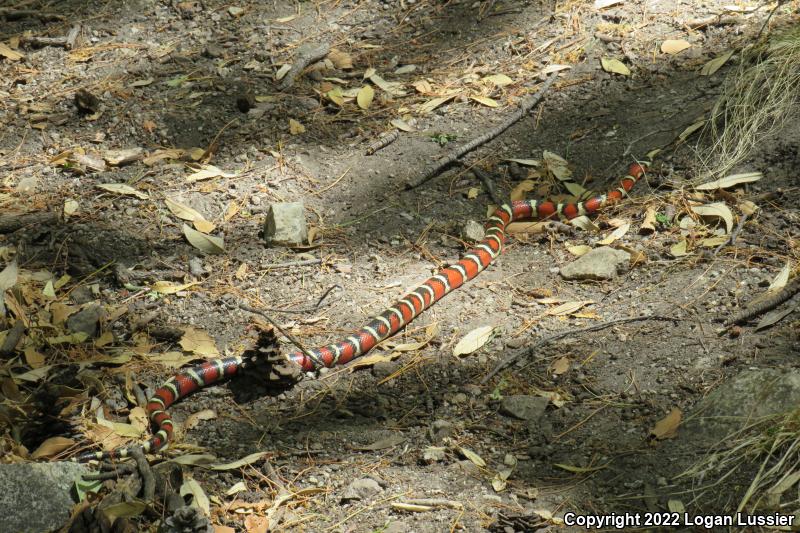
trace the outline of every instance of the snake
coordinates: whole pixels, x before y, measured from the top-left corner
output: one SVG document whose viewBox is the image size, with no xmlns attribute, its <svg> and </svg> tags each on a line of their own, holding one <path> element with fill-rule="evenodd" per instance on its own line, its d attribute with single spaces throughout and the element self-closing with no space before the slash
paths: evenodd
<svg viewBox="0 0 800 533">
<path fill-rule="evenodd" d="M 465 253 L 459 261 L 442 269 L 350 335 L 337 342 L 313 349 L 293 351 L 286 355 L 284 361 L 302 371 L 309 372 L 346 364 L 365 354 L 382 341 L 396 334 L 427 309 L 450 293 L 476 277 L 502 253 L 506 239 L 506 227 L 510 222 L 557 219 L 570 220 L 579 216 L 594 214 L 607 206 L 623 199 L 646 173 L 648 164 L 642 162 L 630 164 L 627 174 L 620 179 L 618 187 L 580 202 L 557 203 L 547 200 L 517 200 L 497 207 L 485 225 L 484 238 Z M 173 439 L 174 424 L 167 410 L 174 403 L 200 389 L 234 377 L 252 364 L 256 358 L 244 354 L 239 356 L 217 358 L 180 371 L 161 385 L 148 400 L 145 409 L 152 427 L 156 430 L 149 439 L 140 445 L 125 446 L 105 451 L 83 453 L 75 457 L 74 461 L 110 460 L 128 457 L 135 446 L 139 446 L 146 454 L 164 450 Z"/>
</svg>

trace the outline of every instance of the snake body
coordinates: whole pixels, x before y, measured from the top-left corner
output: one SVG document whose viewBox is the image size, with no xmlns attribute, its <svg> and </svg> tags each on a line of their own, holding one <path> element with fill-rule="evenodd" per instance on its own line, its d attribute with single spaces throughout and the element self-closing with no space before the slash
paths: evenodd
<svg viewBox="0 0 800 533">
<path fill-rule="evenodd" d="M 578 203 L 558 203 L 533 200 L 515 201 L 497 208 L 487 222 L 484 239 L 467 252 L 460 261 L 442 269 L 380 314 L 371 319 L 366 325 L 341 341 L 308 351 L 297 351 L 287 354 L 288 361 L 307 371 L 343 365 L 365 354 L 381 341 L 396 334 L 416 317 L 449 293 L 475 277 L 502 253 L 506 237 L 506 226 L 511 222 L 562 218 L 571 219 L 583 215 L 592 215 L 606 206 L 622 199 L 645 173 L 647 165 L 636 163 L 630 165 L 626 176 L 622 177 L 617 188 Z M 159 451 L 168 445 L 173 435 L 173 423 L 167 411 L 172 404 L 197 390 L 234 376 L 249 364 L 250 358 L 239 356 L 215 359 L 181 371 L 159 387 L 148 401 L 146 409 L 151 424 L 157 431 L 141 446 L 146 453 Z M 129 456 L 131 447 L 123 447 L 109 451 L 84 453 L 76 457 L 77 461 L 114 459 Z"/>
</svg>

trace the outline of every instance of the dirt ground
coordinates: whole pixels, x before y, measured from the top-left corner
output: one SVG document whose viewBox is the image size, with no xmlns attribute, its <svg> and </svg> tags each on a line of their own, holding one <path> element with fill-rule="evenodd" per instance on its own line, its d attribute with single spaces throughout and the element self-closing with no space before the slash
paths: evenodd
<svg viewBox="0 0 800 533">
<path fill-rule="evenodd" d="M 1 24 L 0 43 L 20 44 L 18 61 L 0 55 L 0 215 L 69 210 L 72 215 L 0 236 L 3 264 L 15 257 L 23 270 L 72 276 L 54 295 L 62 303 L 96 302 L 125 314 L 103 326 L 115 336 L 106 343 L 39 346 L 43 359 L 3 361 L 16 372 L 52 365 L 44 383 L 81 370 L 82 395 L 60 414 L 87 432 L 27 419 L 15 433 L 29 451 L 55 435 L 86 445 L 100 404 L 109 419 L 128 423 L 135 383 L 151 391 L 175 371 L 162 355 L 182 347 L 144 335 L 148 328 L 193 326 L 210 334 L 221 354 L 239 353 L 255 317 L 238 309 L 239 301 L 266 308 L 280 324 L 309 347 L 338 341 L 467 249 L 462 230 L 469 220 L 484 222 L 490 199 L 480 181 L 462 167 L 451 168 L 414 190 L 404 190 L 430 162 L 502 121 L 553 70 L 561 76 L 534 113 L 464 159 L 489 171 L 504 199 L 520 181 L 509 172 L 508 158 L 541 160 L 545 150 L 567 159 L 576 181 L 599 192 L 612 188 L 630 163 L 663 148 L 630 200 L 596 218 L 600 230 L 513 235 L 503 255 L 475 280 L 449 295 L 375 353 L 384 356 L 375 366 L 324 371 L 274 398 L 256 385 L 219 385 L 194 395 L 170 409 L 180 428 L 171 456 L 205 452 L 226 463 L 262 451 L 267 459 L 224 472 L 184 466 L 209 498 L 212 523 L 242 531 L 280 531 L 401 532 L 557 530 L 565 513 L 667 511 L 668 501 L 679 500 L 693 513 L 723 512 L 742 488 L 737 480 L 697 499 L 691 481 L 677 477 L 704 453 L 676 436 L 653 439 L 654 426 L 676 407 L 685 414 L 719 384 L 752 367 L 798 369 L 798 313 L 761 332 L 745 326 L 739 336 L 717 335 L 722 322 L 764 291 L 788 261 L 798 264 L 800 235 L 800 120 L 764 139 L 736 172 L 762 172 L 764 177 L 735 193 L 762 208 L 744 226 L 735 243 L 716 254 L 700 245 L 701 229 L 690 231 L 688 255 L 672 253 L 684 236 L 676 221 L 640 233 L 646 210 L 685 217 L 690 200 L 735 202 L 731 196 L 695 198 L 689 187 L 702 173 L 695 136 L 674 142 L 711 107 L 738 52 L 714 75 L 698 74 L 707 61 L 754 41 L 773 7 L 739 1 L 737 13 L 723 10 L 731 2 L 624 1 L 600 10 L 590 2 L 495 1 L 177 2 L 142 0 L 134 2 L 55 2 Z M 610 281 L 565 282 L 558 269 L 575 260 L 570 245 L 597 245 L 620 219 L 632 228 L 613 244 L 639 253 L 641 261 Z M 304 201 L 314 240 L 302 247 L 265 247 L 262 228 L 270 202 Z M 325 42 L 348 57 L 353 66 L 312 67 L 286 91 L 277 90 L 276 71 L 294 60 L 299 46 Z M 217 226 L 209 234 L 224 238 L 224 254 L 204 254 L 188 242 L 165 198 L 189 205 Z M 515 394 L 552 399 L 543 416 L 525 421 L 500 412 L 504 400 Z M 576 332 L 531 353 L 527 349 L 547 335 L 644 314 L 674 318 L 626 323 L 596 332 Z M 470 355 L 453 356 L 453 346 L 471 330 L 493 325 L 494 337 Z M 365 149 L 399 118 L 417 125 L 369 157 Z M 26 35 L 60 37 L 82 24 L 76 48 L 25 44 Z M 108 151 L 136 148 L 149 158 L 120 166 L 102 162 Z M 789 1 L 774 13 L 768 29 L 797 22 L 797 3 Z M 347 90 L 372 85 L 376 96 L 365 110 Z M 398 353 L 391 345 L 423 341 L 433 323 L 439 331 L 419 349 Z M 627 76 L 604 71 L 600 58 L 617 58 L 630 69 Z M 170 295 L 151 290 L 157 282 L 196 283 Z M 97 98 L 80 114 L 73 99 L 80 88 Z M 672 55 L 661 50 L 665 40 L 685 40 L 691 47 Z M 528 195 L 563 193 L 542 177 Z M 501 360 L 516 353 L 516 364 L 481 382 Z M 402 507 L 414 499 L 442 499 L 424 511 Z M 140 197 L 97 188 L 108 183 L 129 185 Z M 222 171 L 192 182 L 196 168 L 207 163 Z M 394 86 L 387 91 L 363 76 L 369 68 Z M 577 310 L 552 314 L 556 304 L 589 301 Z M 50 308 L 33 298 L 21 302 L 33 315 Z M 363 498 L 342 498 L 354 485 L 367 491 Z M 695 29 L 697 21 L 723 13 L 734 21 L 718 19 Z M 491 84 L 484 77 L 508 75 L 511 84 Z M 453 96 L 426 114 L 425 103 Z M 329 94 L 338 86 L 346 95 L 339 104 Z M 199 358 L 183 349 L 177 364 Z M 336 286 L 317 309 L 317 299 Z M 155 522 L 142 516 L 142 530 Z"/>
</svg>

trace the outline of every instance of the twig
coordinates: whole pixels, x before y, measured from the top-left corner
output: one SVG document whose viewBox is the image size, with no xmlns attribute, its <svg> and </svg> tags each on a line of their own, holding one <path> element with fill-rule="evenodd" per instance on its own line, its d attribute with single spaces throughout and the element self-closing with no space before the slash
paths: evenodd
<svg viewBox="0 0 800 533">
<path fill-rule="evenodd" d="M 294 84 L 295 80 L 303 70 L 311 64 L 326 57 L 330 50 L 330 45 L 326 43 L 320 44 L 310 44 L 301 46 L 298 50 L 298 55 L 289 71 L 285 75 L 278 87 L 279 91 L 284 91 L 289 88 Z"/>
<path fill-rule="evenodd" d="M 721 244 L 714 250 L 713 255 L 717 255 L 723 247 L 734 244 L 736 239 L 741 231 L 748 217 L 746 212 L 740 219 L 736 227 L 729 237 L 725 242 Z"/>
<path fill-rule="evenodd" d="M 134 459 L 139 473 L 142 479 L 143 488 L 142 489 L 143 501 L 148 502 L 153 500 L 155 493 L 155 480 L 152 471 L 144 454 L 143 449 L 139 446 L 133 446 L 130 450 L 130 456 Z"/>
<path fill-rule="evenodd" d="M 21 41 L 22 43 L 36 47 L 56 46 L 65 48 L 67 50 L 72 50 L 74 47 L 80 32 L 81 26 L 77 25 L 72 27 L 66 36 L 62 37 L 21 36 Z"/>
<path fill-rule="evenodd" d="M 779 292 L 772 296 L 754 305 L 750 308 L 744 310 L 728 320 L 723 324 L 726 329 L 736 324 L 743 323 L 777 307 L 788 300 L 800 291 L 800 276 L 797 276 Z"/>
<path fill-rule="evenodd" d="M 492 140 L 500 135 L 530 112 L 543 98 L 559 74 L 553 73 L 535 94 L 527 98 L 521 103 L 520 108 L 502 123 L 486 133 L 459 147 L 442 157 L 427 169 L 417 181 L 406 185 L 405 190 L 413 189 L 425 183 L 440 173 L 443 169 L 456 161 L 467 153 Z"/>
<path fill-rule="evenodd" d="M 54 212 L 45 212 L 43 213 L 32 213 L 20 215 L 10 215 L 0 216 L 0 234 L 13 232 L 27 226 L 40 226 L 50 224 L 58 220 L 58 215 Z"/>
<path fill-rule="evenodd" d="M 710 26 L 718 26 L 739 24 L 745 22 L 743 18 L 735 15 L 727 15 L 719 14 L 703 18 L 686 20 L 685 25 L 692 29 L 699 29 Z"/>
<path fill-rule="evenodd" d="M 533 354 L 545 345 L 565 337 L 572 336 L 584 333 L 598 331 L 619 324 L 633 322 L 650 320 L 671 321 L 680 321 L 680 318 L 654 315 L 652 316 L 645 316 L 626 318 L 609 321 L 582 328 L 566 330 L 541 339 L 531 347 L 524 351 L 520 351 L 508 357 L 495 366 L 491 372 L 481 380 L 481 384 L 485 384 L 493 377 L 502 370 L 515 362 L 521 357 L 526 354 Z"/>
<path fill-rule="evenodd" d="M 20 341 L 26 330 L 23 320 L 16 320 L 12 328 L 8 331 L 5 339 L 0 347 L 0 357 L 3 358 L 13 353 L 17 345 Z"/>
<path fill-rule="evenodd" d="M 309 265 L 318 264 L 322 263 L 322 259 L 310 259 L 308 260 L 303 260 L 288 262 L 271 264 L 266 266 L 267 270 L 268 269 L 289 268 L 297 266 L 304 266 Z"/>
<path fill-rule="evenodd" d="M 313 355 L 293 336 L 285 330 L 270 317 L 269 315 L 262 311 L 245 304 L 239 304 L 240 309 L 262 316 L 264 318 L 282 334 L 291 342 L 307 357 L 313 361 L 317 361 L 317 357 Z"/>
<path fill-rule="evenodd" d="M 335 284 L 327 289 L 319 299 L 315 305 L 307 308 L 296 310 L 290 310 L 277 308 L 267 307 L 262 307 L 262 309 L 267 311 L 276 312 L 287 314 L 304 314 L 309 312 L 316 311 L 320 306 L 324 300 L 336 287 L 341 289 L 341 285 Z"/>
<path fill-rule="evenodd" d="M 495 189 L 493 181 L 491 177 L 488 173 L 477 167 L 473 167 L 471 170 L 475 175 L 482 183 L 487 192 L 494 203 L 498 205 L 502 205 L 507 203 L 500 199 Z"/>
</svg>

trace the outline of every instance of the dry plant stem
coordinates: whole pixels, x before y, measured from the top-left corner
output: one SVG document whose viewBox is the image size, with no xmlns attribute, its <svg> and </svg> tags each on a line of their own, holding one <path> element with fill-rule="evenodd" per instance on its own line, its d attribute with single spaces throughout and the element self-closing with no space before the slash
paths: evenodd
<svg viewBox="0 0 800 533">
<path fill-rule="evenodd" d="M 71 29 L 65 37 L 56 37 L 24 36 L 20 39 L 22 43 L 36 47 L 55 46 L 64 48 L 71 51 L 74 47 L 80 32 L 81 26 L 77 25 L 71 28 Z"/>
<path fill-rule="evenodd" d="M 293 310 L 281 309 L 279 308 L 263 307 L 262 310 L 281 313 L 290 314 L 304 314 L 310 312 L 316 311 L 320 307 L 322 303 L 332 291 L 336 288 L 341 289 L 341 286 L 337 284 L 334 284 L 324 292 L 322 296 L 318 300 L 315 305 L 303 309 Z"/>
<path fill-rule="evenodd" d="M 45 212 L 43 213 L 32 213 L 20 215 L 8 215 L 0 216 L 0 234 L 13 232 L 27 226 L 38 226 L 50 224 L 58 221 L 58 215 L 54 212 Z"/>
<path fill-rule="evenodd" d="M 266 269 L 274 269 L 289 268 L 299 266 L 304 266 L 318 264 L 322 263 L 321 259 L 312 259 L 308 260 L 304 260 L 288 262 L 267 265 Z"/>
<path fill-rule="evenodd" d="M 746 221 L 749 215 L 745 213 L 740 219 L 736 227 L 729 237 L 727 241 L 721 244 L 714 250 L 713 255 L 717 255 L 723 247 L 734 244 Z"/>
<path fill-rule="evenodd" d="M 723 323 L 726 329 L 736 324 L 740 324 L 748 321 L 756 317 L 777 307 L 788 300 L 800 291 L 800 276 L 797 276 L 779 292 L 773 296 L 741 312 Z"/>
<path fill-rule="evenodd" d="M 500 205 L 506 203 L 501 200 L 497 193 L 495 188 L 494 183 L 491 177 L 488 173 L 477 167 L 473 167 L 471 170 L 475 175 L 482 183 L 487 192 L 492 200 L 495 204 Z"/>
<path fill-rule="evenodd" d="M 495 366 L 491 372 L 480 381 L 483 386 L 493 377 L 501 371 L 514 363 L 524 355 L 530 355 L 534 354 L 545 345 L 565 337 L 572 336 L 579 334 L 597 331 L 616 325 L 626 323 L 651 320 L 666 321 L 680 321 L 680 318 L 655 315 L 651 316 L 645 316 L 626 318 L 609 321 L 583 328 L 566 330 L 541 339 L 532 346 L 525 350 L 522 350 L 508 357 Z"/>
<path fill-rule="evenodd" d="M 26 330 L 25 326 L 22 320 L 17 320 L 8 332 L 4 341 L 0 347 L 0 358 L 4 358 L 12 354 L 20 341 Z"/>
<path fill-rule="evenodd" d="M 143 500 L 149 502 L 153 500 L 155 493 L 155 481 L 154 476 L 145 456 L 142 448 L 138 446 L 134 446 L 130 451 L 130 456 L 134 459 L 143 484 L 142 490 Z"/>
<path fill-rule="evenodd" d="M 269 315 L 262 311 L 249 306 L 245 304 L 240 304 L 240 309 L 262 316 L 264 318 L 283 335 L 291 342 L 307 357 L 313 359 L 312 354 L 293 336 L 285 330 L 270 317 Z"/>
<path fill-rule="evenodd" d="M 535 94 L 523 100 L 518 110 L 500 124 L 486 133 L 461 146 L 454 149 L 426 169 L 418 180 L 405 186 L 406 190 L 414 189 L 425 183 L 437 175 L 446 167 L 453 163 L 466 154 L 496 138 L 529 113 L 536 105 L 540 103 L 559 74 L 553 73 Z"/>
<path fill-rule="evenodd" d="M 295 60 L 291 68 L 282 80 L 278 87 L 281 92 L 293 86 L 296 78 L 301 74 L 304 69 L 313 63 L 322 59 L 330 52 L 330 45 L 326 43 L 304 46 L 298 49 L 299 56 Z"/>
</svg>

